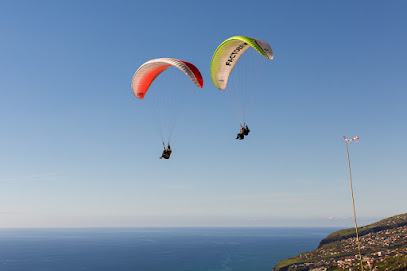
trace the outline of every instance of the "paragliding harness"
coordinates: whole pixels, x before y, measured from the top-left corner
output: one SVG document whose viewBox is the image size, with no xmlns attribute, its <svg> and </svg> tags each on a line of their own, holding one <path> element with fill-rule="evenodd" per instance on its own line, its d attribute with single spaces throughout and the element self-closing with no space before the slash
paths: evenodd
<svg viewBox="0 0 407 271">
<path fill-rule="evenodd" d="M 239 125 L 241 126 L 240 132 L 237 135 L 236 139 L 242 140 L 242 138 L 243 140 L 245 135 L 247 136 L 250 132 L 250 130 L 246 124 L 243 125 Z"/>
<path fill-rule="evenodd" d="M 169 159 L 172 152 L 172 151 L 169 144 L 168 145 L 166 149 L 164 142 L 163 144 L 164 148 L 161 158 L 160 156 L 160 159 L 164 158 L 165 159 Z"/>
</svg>

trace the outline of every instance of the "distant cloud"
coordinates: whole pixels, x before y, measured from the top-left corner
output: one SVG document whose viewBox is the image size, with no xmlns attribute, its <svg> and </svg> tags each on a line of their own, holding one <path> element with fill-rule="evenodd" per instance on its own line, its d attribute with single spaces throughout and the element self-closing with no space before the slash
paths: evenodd
<svg viewBox="0 0 407 271">
<path fill-rule="evenodd" d="M 194 189 L 190 186 L 182 185 L 168 185 L 163 187 L 166 189 L 171 190 L 176 190 L 185 191 L 192 190 Z"/>
<path fill-rule="evenodd" d="M 341 217 L 328 216 L 327 219 L 330 223 L 334 223 L 339 226 L 346 226 L 353 227 L 354 225 L 354 220 L 353 216 Z M 376 222 L 384 218 L 380 217 L 357 217 L 357 221 L 358 227 Z"/>
<path fill-rule="evenodd" d="M 241 201 L 246 200 L 250 200 L 250 201 L 254 200 L 266 202 L 289 202 L 291 203 L 296 202 L 300 202 L 313 200 L 319 195 L 316 193 L 257 193 L 253 194 L 245 194 L 235 195 L 227 197 L 221 198 L 224 200 L 237 200 Z"/>
<path fill-rule="evenodd" d="M 0 211 L 0 215 L 14 215 L 19 214 L 17 212 L 7 211 Z"/>
<path fill-rule="evenodd" d="M 61 176 L 61 174 L 56 172 L 45 172 L 41 173 L 35 173 L 27 175 L 12 177 L 0 178 L 0 182 L 13 182 L 32 181 L 50 181 L 55 180 L 56 177 Z"/>
</svg>

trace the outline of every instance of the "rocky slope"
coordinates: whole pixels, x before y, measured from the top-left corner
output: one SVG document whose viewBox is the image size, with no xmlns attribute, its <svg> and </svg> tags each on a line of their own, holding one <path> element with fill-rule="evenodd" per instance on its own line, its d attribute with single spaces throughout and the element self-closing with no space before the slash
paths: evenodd
<svg viewBox="0 0 407 271">
<path fill-rule="evenodd" d="M 359 232 L 364 270 L 407 270 L 407 214 L 403 214 L 388 218 L 372 224 L 358 228 Z M 313 251 L 301 254 L 289 259 L 280 261 L 273 271 L 297 271 L 308 270 L 312 271 L 351 270 L 361 270 L 357 246 L 355 228 L 350 228 L 333 233 L 321 241 L 317 249 Z"/>
</svg>

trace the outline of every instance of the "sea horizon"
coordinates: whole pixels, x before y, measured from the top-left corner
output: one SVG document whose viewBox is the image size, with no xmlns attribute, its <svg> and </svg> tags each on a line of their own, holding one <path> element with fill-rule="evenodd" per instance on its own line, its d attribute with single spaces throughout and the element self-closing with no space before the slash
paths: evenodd
<svg viewBox="0 0 407 271">
<path fill-rule="evenodd" d="M 160 270 L 175 271 L 228 271 L 271 270 L 279 261 L 316 248 L 322 238 L 338 228 L 300 227 L 160 227 L 116 227 L 112 228 L 100 227 L 87 227 L 83 228 L 0 228 L 0 270 L 9 271 L 38 270 L 115 270 L 156 271 Z"/>
<path fill-rule="evenodd" d="M 318 226 L 65 226 L 54 226 L 50 227 L 46 226 L 32 226 L 28 227 L 0 227 L 0 230 L 5 229 L 167 229 L 189 229 L 187 228 L 196 229 L 215 229 L 219 228 L 220 229 L 224 228 L 237 229 L 269 229 L 267 228 L 274 229 L 283 229 L 287 228 L 298 229 L 315 229 L 319 228 L 330 229 L 351 228 L 351 226 L 347 227 Z"/>
</svg>

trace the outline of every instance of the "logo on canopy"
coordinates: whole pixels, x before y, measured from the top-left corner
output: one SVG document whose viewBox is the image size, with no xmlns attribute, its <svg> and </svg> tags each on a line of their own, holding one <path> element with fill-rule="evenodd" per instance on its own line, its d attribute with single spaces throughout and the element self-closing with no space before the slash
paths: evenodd
<svg viewBox="0 0 407 271">
<path fill-rule="evenodd" d="M 249 44 L 246 43 L 244 43 L 235 48 L 235 50 L 230 54 L 229 58 L 226 63 L 226 65 L 231 66 L 233 65 L 231 65 L 234 60 L 234 59 L 239 52 L 247 45 Z"/>
</svg>

